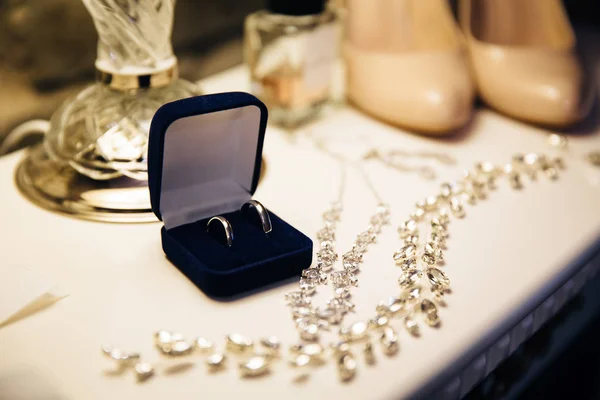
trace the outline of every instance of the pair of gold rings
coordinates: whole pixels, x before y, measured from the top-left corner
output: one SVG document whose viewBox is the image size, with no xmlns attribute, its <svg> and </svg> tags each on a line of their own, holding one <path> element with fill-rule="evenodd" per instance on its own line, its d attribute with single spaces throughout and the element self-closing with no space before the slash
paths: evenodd
<svg viewBox="0 0 600 400">
<path fill-rule="evenodd" d="M 251 209 L 255 210 L 260 220 L 264 233 L 269 234 L 272 230 L 272 226 L 269 214 L 265 207 L 259 202 L 255 200 L 251 200 L 241 206 L 241 212 L 244 213 Z M 216 216 L 209 219 L 206 229 L 208 233 L 213 222 L 218 221 L 223 228 L 225 235 L 225 240 L 227 247 L 231 247 L 234 239 L 233 229 L 231 224 L 224 216 Z"/>
</svg>

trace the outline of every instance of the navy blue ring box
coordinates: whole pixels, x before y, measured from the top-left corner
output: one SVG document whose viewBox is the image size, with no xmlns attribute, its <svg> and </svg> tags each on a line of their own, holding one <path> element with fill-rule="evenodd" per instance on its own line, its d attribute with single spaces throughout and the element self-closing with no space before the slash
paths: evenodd
<svg viewBox="0 0 600 400">
<path fill-rule="evenodd" d="M 165 104 L 154 115 L 150 130 L 148 156 L 148 180 L 152 209 L 164 225 L 161 230 L 163 250 L 172 263 L 206 294 L 213 297 L 224 297 L 236 295 L 298 275 L 312 263 L 312 240 L 270 211 L 273 230 L 269 235 L 265 235 L 259 222 L 248 213 L 241 214 L 241 206 L 250 199 L 257 187 L 260 174 L 262 151 L 268 113 L 265 105 L 252 95 L 240 92 L 231 92 L 189 98 Z M 216 215 L 220 215 L 230 220 L 235 237 L 231 248 L 206 231 L 207 220 Z"/>
</svg>

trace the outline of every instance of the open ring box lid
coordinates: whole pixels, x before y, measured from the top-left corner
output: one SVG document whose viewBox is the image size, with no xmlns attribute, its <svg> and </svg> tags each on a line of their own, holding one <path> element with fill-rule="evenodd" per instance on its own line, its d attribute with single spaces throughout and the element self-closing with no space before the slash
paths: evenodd
<svg viewBox="0 0 600 400">
<path fill-rule="evenodd" d="M 152 209 L 164 225 L 161 231 L 163 250 L 172 263 L 206 294 L 215 297 L 223 297 L 241 294 L 300 274 L 302 270 L 310 266 L 312 259 L 312 240 L 271 212 L 272 231 L 266 236 L 253 208 L 241 212 L 242 205 L 250 200 L 258 184 L 262 159 L 262 150 L 268 114 L 265 105 L 252 95 L 240 92 L 231 92 L 188 98 L 163 105 L 154 115 L 150 129 L 148 159 L 148 180 Z M 234 237 L 232 247 L 224 245 L 224 231 L 207 232 L 207 223 L 210 218 L 219 215 L 225 217 L 232 225 Z M 222 232 L 223 240 L 217 236 Z"/>
</svg>

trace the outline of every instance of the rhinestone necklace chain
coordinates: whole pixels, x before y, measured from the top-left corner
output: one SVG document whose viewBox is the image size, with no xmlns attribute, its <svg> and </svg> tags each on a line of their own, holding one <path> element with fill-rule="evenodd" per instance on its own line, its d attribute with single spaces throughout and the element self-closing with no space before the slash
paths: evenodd
<svg viewBox="0 0 600 400">
<path fill-rule="evenodd" d="M 373 364 L 376 357 L 371 337 L 378 338 L 385 356 L 392 356 L 399 352 L 399 334 L 392 321 L 400 319 L 407 333 L 416 338 L 420 333 L 419 319 L 434 328 L 442 326 L 438 308 L 446 305 L 445 298 L 451 291 L 449 278 L 445 272 L 444 256 L 451 218 L 461 219 L 466 216 L 466 208 L 486 199 L 495 190 L 500 179 L 505 178 L 513 190 L 523 190 L 525 180 L 536 181 L 540 175 L 552 180 L 558 179 L 559 171 L 565 168 L 562 158 L 531 153 L 526 155 L 516 154 L 508 164 L 498 166 L 488 162 L 478 163 L 458 181 L 441 184 L 439 192 L 417 203 L 409 218 L 398 226 L 402 247 L 392 255 L 394 263 L 400 270 L 400 294 L 377 304 L 372 318 L 338 328 L 339 340 L 326 347 L 320 344 L 320 332 L 342 322 L 344 318 L 355 306 L 351 301 L 351 290 L 357 283 L 356 274 L 362 261 L 362 257 L 385 225 L 389 223 L 390 209 L 380 202 L 366 230 L 358 235 L 351 250 L 342 256 L 342 269 L 334 268 L 338 257 L 334 247 L 336 228 L 342 212 L 341 200 L 334 202 L 322 215 L 324 226 L 317 234 L 319 245 L 316 264 L 303 272 L 298 290 L 287 294 L 285 300 L 289 305 L 302 342 L 289 347 L 289 364 L 294 367 L 321 366 L 329 359 L 334 359 L 341 380 L 354 379 L 358 362 L 354 354 L 356 346 L 361 346 L 365 363 Z M 226 335 L 224 351 L 215 349 L 212 342 L 200 336 L 191 343 L 179 334 L 160 330 L 153 338 L 161 355 L 176 357 L 197 353 L 206 355 L 205 362 L 210 372 L 226 368 L 227 353 L 242 358 L 238 366 L 241 376 L 247 378 L 265 375 L 272 371 L 272 365 L 282 358 L 281 344 L 277 338 L 270 336 L 262 338 L 257 346 L 250 339 L 238 334 Z M 105 346 L 102 352 L 118 364 L 119 370 L 132 369 L 138 380 L 144 380 L 155 374 L 152 365 L 140 359 L 140 355 Z M 318 286 L 331 283 L 334 293 L 323 308 L 313 306 L 311 300 Z M 339 189 L 342 194 L 346 167 L 342 167 L 343 179 Z M 370 180 L 364 174 L 366 184 L 373 190 Z"/>
</svg>

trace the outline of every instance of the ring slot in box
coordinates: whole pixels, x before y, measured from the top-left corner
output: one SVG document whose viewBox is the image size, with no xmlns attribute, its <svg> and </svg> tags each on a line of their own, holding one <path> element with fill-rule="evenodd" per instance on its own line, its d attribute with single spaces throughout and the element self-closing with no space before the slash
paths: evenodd
<svg viewBox="0 0 600 400">
<path fill-rule="evenodd" d="M 267 120 L 267 110 L 264 104 L 248 93 L 233 92 L 194 97 L 165 104 L 155 113 L 150 130 L 148 160 L 148 178 L 152 208 L 164 225 L 161 232 L 163 250 L 172 263 L 186 275 L 191 281 L 208 295 L 218 297 L 235 295 L 298 275 L 312 263 L 312 240 L 271 212 L 272 232 L 266 235 L 260 224 L 241 211 L 242 205 L 249 201 L 256 189 L 260 175 L 263 143 Z M 230 248 L 206 231 L 208 219 L 218 215 L 225 217 L 232 224 L 234 239 Z"/>
</svg>

